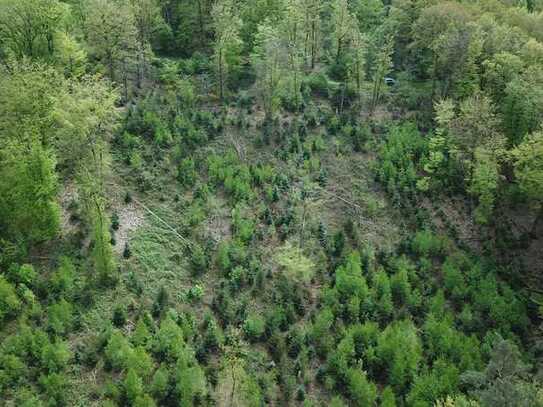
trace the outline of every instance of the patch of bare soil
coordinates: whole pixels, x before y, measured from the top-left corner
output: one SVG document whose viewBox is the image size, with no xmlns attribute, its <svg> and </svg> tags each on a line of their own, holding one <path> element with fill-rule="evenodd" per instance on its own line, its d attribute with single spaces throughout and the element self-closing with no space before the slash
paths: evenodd
<svg viewBox="0 0 543 407">
<path fill-rule="evenodd" d="M 323 209 L 319 211 L 316 217 L 332 228 L 342 228 L 347 220 L 353 221 L 358 230 L 359 236 L 363 241 L 370 242 L 378 248 L 392 247 L 401 237 L 401 220 L 387 202 L 386 197 L 376 186 L 369 168 L 371 157 L 359 154 L 352 154 L 347 151 L 343 159 L 342 145 L 335 154 L 329 154 L 322 157 L 322 163 L 328 174 L 328 181 L 325 188 L 320 188 L 319 202 Z"/>
<path fill-rule="evenodd" d="M 209 239 L 218 244 L 218 243 L 231 237 L 231 220 L 230 211 L 224 202 L 219 199 L 211 199 L 210 208 L 210 213 L 203 224 L 204 235 Z"/>
<path fill-rule="evenodd" d="M 543 273 L 543 231 L 540 230 L 538 236 L 541 236 L 537 239 L 533 240 L 523 256 L 526 267 L 529 271 L 535 273 L 538 277 L 542 271 Z M 539 281 L 539 277 L 537 278 Z"/>
<path fill-rule="evenodd" d="M 72 214 L 70 208 L 73 202 L 77 202 L 78 196 L 78 192 L 76 186 L 74 182 L 69 182 L 65 184 L 65 185 L 60 197 L 61 220 L 60 224 L 62 236 L 66 236 L 75 233 L 77 229 L 77 223 L 72 221 Z"/>
<path fill-rule="evenodd" d="M 482 248 L 482 241 L 478 238 L 480 234 L 479 228 L 476 223 L 465 200 L 458 198 L 453 198 L 440 201 L 437 207 L 430 199 L 424 198 L 421 202 L 422 207 L 428 210 L 434 223 L 439 232 L 448 235 L 449 231 L 448 228 L 451 227 L 457 232 L 458 238 L 473 250 L 480 252 Z"/>
<path fill-rule="evenodd" d="M 138 205 L 133 202 L 117 208 L 116 209 L 119 220 L 119 227 L 115 234 L 115 239 L 116 243 L 114 248 L 115 252 L 119 254 L 122 253 L 130 237 L 130 234 L 144 223 L 144 213 L 142 209 L 137 206 Z"/>
<path fill-rule="evenodd" d="M 543 270 L 543 257 L 541 253 L 543 252 L 543 222 L 539 222 L 536 232 L 537 238 L 531 240 L 528 247 L 522 250 L 520 250 L 518 254 L 522 259 L 527 271 L 533 273 L 539 280 L 539 275 Z M 534 210 L 526 206 L 527 207 L 518 206 L 515 211 L 511 211 L 508 215 L 511 226 L 511 233 L 515 239 L 520 239 L 524 236 L 529 235 L 533 228 L 535 219 Z"/>
</svg>

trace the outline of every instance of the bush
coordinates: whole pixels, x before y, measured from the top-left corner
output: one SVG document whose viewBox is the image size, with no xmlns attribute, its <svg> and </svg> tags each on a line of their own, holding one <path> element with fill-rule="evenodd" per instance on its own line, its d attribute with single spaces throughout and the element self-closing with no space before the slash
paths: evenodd
<svg viewBox="0 0 543 407">
<path fill-rule="evenodd" d="M 41 365 L 50 373 L 60 372 L 67 366 L 68 362 L 72 356 L 71 352 L 65 342 L 59 340 L 54 343 L 49 343 L 42 349 L 41 358 Z"/>
<path fill-rule="evenodd" d="M 125 335 L 120 330 L 114 330 L 109 339 L 104 351 L 106 361 L 110 367 L 116 370 L 124 370 L 129 364 L 129 359 L 133 351 L 133 350 Z"/>
<path fill-rule="evenodd" d="M 195 286 L 191 287 L 188 293 L 188 297 L 189 301 L 196 302 L 200 301 L 202 298 L 204 294 L 204 292 L 203 288 L 199 285 L 193 285 Z"/>
<path fill-rule="evenodd" d="M 169 296 L 168 292 L 164 286 L 161 286 L 152 307 L 153 315 L 156 317 L 160 316 L 167 306 L 168 306 L 169 302 Z"/>
<path fill-rule="evenodd" d="M 131 257 L 131 250 L 128 242 L 126 242 L 123 251 L 123 258 L 128 259 Z"/>
<path fill-rule="evenodd" d="M 377 343 L 376 355 L 380 362 L 385 368 L 389 378 L 388 382 L 400 393 L 407 388 L 416 375 L 422 356 L 422 346 L 415 327 L 410 320 L 394 322 L 386 327 L 384 331 L 379 335 Z"/>
<path fill-rule="evenodd" d="M 303 86 L 308 87 L 313 95 L 318 96 L 324 97 L 328 97 L 330 92 L 330 84 L 325 74 L 321 72 L 318 73 L 314 72 L 304 78 Z"/>
<path fill-rule="evenodd" d="M 0 370 L 0 389 L 11 387 L 18 387 L 22 383 L 23 383 L 28 372 L 28 369 L 25 363 L 17 356 L 10 354 L 0 354 L 0 366 L 3 366 Z"/>
<path fill-rule="evenodd" d="M 10 281 L 14 284 L 24 284 L 28 286 L 31 286 L 37 276 L 37 274 L 32 265 L 28 264 L 24 264 L 20 266 L 16 264 L 12 264 L 9 269 L 7 275 Z"/>
<path fill-rule="evenodd" d="M 424 230 L 416 233 L 412 240 L 411 247 L 414 253 L 422 257 L 434 256 L 438 256 L 443 255 L 447 246 L 447 242 L 445 238 L 437 236 L 428 230 Z"/>
<path fill-rule="evenodd" d="M 75 268 L 71 261 L 68 257 L 61 257 L 59 266 L 52 274 L 49 280 L 51 290 L 54 294 L 59 296 L 62 295 L 69 296 L 74 288 L 75 272 Z"/>
<path fill-rule="evenodd" d="M 459 372 L 456 366 L 450 364 L 441 359 L 436 361 L 430 371 L 417 377 L 409 393 L 407 398 L 409 405 L 432 405 L 438 400 L 451 394 L 455 394 L 458 390 Z"/>
<path fill-rule="evenodd" d="M 20 308 L 21 304 L 17 296 L 14 288 L 4 277 L 0 275 L 0 322 L 4 320 L 7 317 L 13 317 L 17 312 Z"/>
<path fill-rule="evenodd" d="M 52 332 L 57 335 L 63 335 L 67 334 L 72 327 L 73 321 L 73 306 L 65 300 L 61 299 L 60 301 L 49 306 L 47 311 L 48 313 L 48 329 Z"/>
<path fill-rule="evenodd" d="M 133 404 L 134 407 L 156 407 L 156 404 L 152 398 L 147 394 L 143 394 L 143 395 L 138 396 L 135 400 Z"/>
<path fill-rule="evenodd" d="M 391 128 L 385 144 L 381 147 L 378 154 L 379 158 L 379 165 L 377 169 L 377 179 L 387 188 L 387 192 L 391 195 L 397 194 L 413 200 L 417 192 L 416 184 L 418 179 L 417 172 L 419 162 L 421 158 L 427 151 L 427 143 L 413 124 L 409 124 Z"/>
<path fill-rule="evenodd" d="M 361 406 L 371 406 L 375 404 L 377 397 L 377 389 L 375 385 L 368 380 L 365 373 L 360 370 L 355 368 L 352 368 L 347 371 L 347 385 L 350 398 L 353 401 L 354 405 Z"/>
<path fill-rule="evenodd" d="M 50 373 L 52 374 L 41 376 L 39 382 L 45 394 L 48 399 L 48 404 L 52 406 L 61 406 L 65 405 L 66 391 L 68 384 L 67 378 L 63 374 L 59 373 Z"/>
<path fill-rule="evenodd" d="M 332 311 L 328 308 L 324 308 L 316 315 L 311 332 L 311 337 L 316 346 L 317 352 L 321 355 L 327 355 L 327 354 L 333 346 L 334 340 L 331 330 L 335 319 Z"/>
<path fill-rule="evenodd" d="M 364 146 L 370 137 L 371 133 L 369 127 L 365 125 L 361 125 L 356 127 L 355 127 L 353 133 L 352 131 L 351 137 L 355 153 L 356 152 L 364 152 Z"/>
<path fill-rule="evenodd" d="M 185 158 L 179 166 L 178 171 L 177 178 L 182 185 L 186 187 L 193 186 L 196 180 L 197 176 L 194 160 L 191 158 Z"/>
<path fill-rule="evenodd" d="M 160 366 L 160 368 L 156 370 L 151 382 L 151 391 L 154 396 L 157 400 L 164 400 L 168 396 L 169 390 L 169 372 L 166 366 Z"/>
<path fill-rule="evenodd" d="M 259 315 L 255 314 L 251 314 L 244 322 L 243 329 L 247 337 L 253 342 L 255 342 L 261 339 L 265 331 L 265 320 Z"/>
<path fill-rule="evenodd" d="M 193 275 L 198 276 L 202 275 L 207 271 L 208 263 L 207 256 L 205 252 L 201 246 L 197 244 L 194 244 L 191 249 L 191 257 L 190 262 Z"/>
<path fill-rule="evenodd" d="M 126 308 L 121 304 L 117 304 L 115 307 L 113 312 L 112 321 L 114 325 L 115 326 L 119 328 L 123 327 L 126 323 L 127 319 L 127 315 Z"/>
<path fill-rule="evenodd" d="M 123 384 L 127 399 L 132 403 L 140 396 L 143 394 L 143 384 L 142 380 L 136 373 L 132 368 L 128 372 Z"/>
<path fill-rule="evenodd" d="M 156 336 L 156 340 L 154 343 L 154 352 L 159 356 L 161 360 L 167 360 L 172 361 L 176 359 L 185 347 L 185 344 L 183 331 L 169 315 L 162 320 L 159 331 Z"/>
<path fill-rule="evenodd" d="M 120 225 L 119 221 L 119 217 L 117 213 L 118 212 L 114 212 L 111 217 L 111 227 L 113 231 L 117 231 L 118 230 Z"/>
</svg>

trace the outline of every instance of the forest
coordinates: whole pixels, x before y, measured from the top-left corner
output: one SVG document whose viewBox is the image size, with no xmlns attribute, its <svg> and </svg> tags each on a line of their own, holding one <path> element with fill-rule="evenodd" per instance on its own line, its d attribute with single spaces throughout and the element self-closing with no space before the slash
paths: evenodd
<svg viewBox="0 0 543 407">
<path fill-rule="evenodd" d="M 543 407 L 543 0 L 0 0 L 0 407 L 130 407 L 250 407 L 273 406 L 328 407 Z"/>
</svg>

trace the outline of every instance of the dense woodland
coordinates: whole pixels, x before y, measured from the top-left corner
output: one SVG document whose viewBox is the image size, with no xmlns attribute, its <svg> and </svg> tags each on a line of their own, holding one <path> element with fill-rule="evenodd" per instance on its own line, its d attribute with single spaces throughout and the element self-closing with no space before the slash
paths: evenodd
<svg viewBox="0 0 543 407">
<path fill-rule="evenodd" d="M 73 406 L 121 406 L 486 407 L 543 407 L 543 329 L 543 32 L 543 1 L 533 0 L 0 0 L 0 405 L 18 407 Z"/>
</svg>

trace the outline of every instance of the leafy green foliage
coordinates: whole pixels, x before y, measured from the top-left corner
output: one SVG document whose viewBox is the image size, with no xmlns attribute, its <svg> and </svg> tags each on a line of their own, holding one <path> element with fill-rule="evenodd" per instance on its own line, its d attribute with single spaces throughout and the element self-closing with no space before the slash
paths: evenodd
<svg viewBox="0 0 543 407">
<path fill-rule="evenodd" d="M 7 317 L 14 316 L 19 309 L 21 304 L 19 299 L 12 284 L 5 280 L 4 276 L 0 276 L 0 321 Z"/>
<path fill-rule="evenodd" d="M 422 356 L 422 345 L 412 322 L 408 320 L 393 323 L 385 328 L 378 338 L 376 350 L 376 355 L 383 365 L 390 377 L 390 384 L 399 390 L 405 389 L 406 385 L 414 378 L 417 373 Z"/>
<path fill-rule="evenodd" d="M 445 1 L 313 0 L 121 0 L 112 1 L 0 0 L 0 363 L 0 398 L 5 405 L 204 406 L 320 405 L 343 406 L 539 406 L 542 387 L 536 377 L 538 351 L 540 310 L 536 255 L 542 215 L 541 148 L 543 47 L 539 27 L 543 25 L 541 1 L 449 2 Z"/>
<path fill-rule="evenodd" d="M 286 274 L 291 278 L 305 283 L 309 283 L 314 274 L 315 267 L 311 260 L 307 258 L 299 248 L 295 247 L 288 243 L 284 247 L 280 249 L 279 253 L 277 253 L 276 258 L 277 263 L 284 269 Z"/>
<path fill-rule="evenodd" d="M 385 143 L 381 148 L 379 152 L 379 160 L 380 164 L 377 170 L 377 177 L 386 187 L 389 194 L 399 203 L 399 197 L 413 198 L 416 193 L 417 173 L 417 165 L 422 156 L 426 152 L 427 144 L 413 124 L 392 128 Z"/>
</svg>

